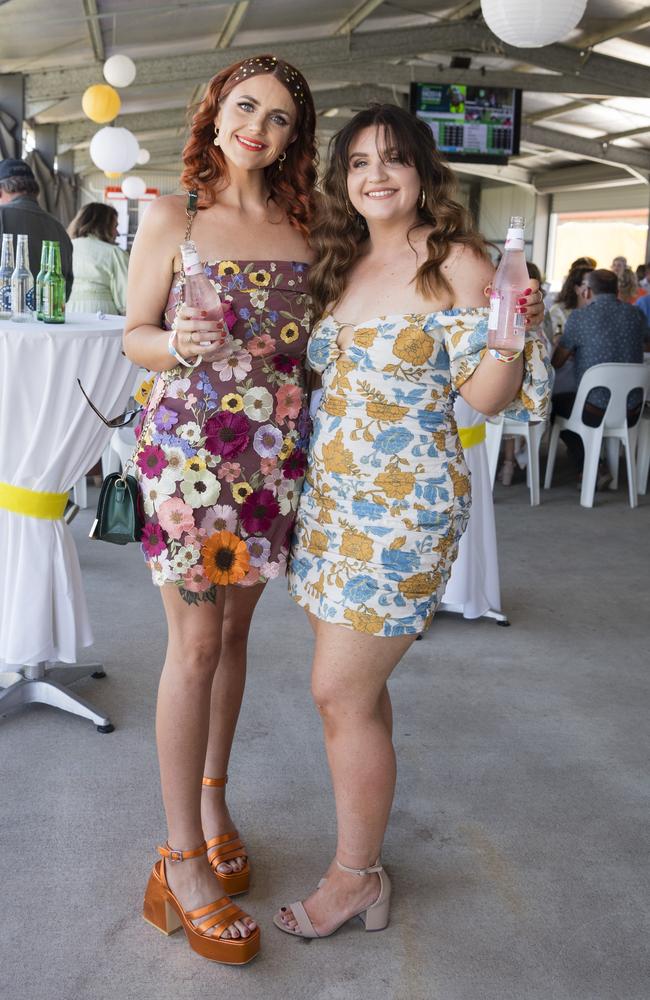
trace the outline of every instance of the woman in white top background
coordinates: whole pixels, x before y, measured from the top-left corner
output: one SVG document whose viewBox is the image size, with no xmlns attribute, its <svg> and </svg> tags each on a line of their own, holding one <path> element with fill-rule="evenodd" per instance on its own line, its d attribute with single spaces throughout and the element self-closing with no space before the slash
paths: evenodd
<svg viewBox="0 0 650 1000">
<path fill-rule="evenodd" d="M 73 288 L 66 307 L 69 312 L 125 314 L 128 262 L 128 255 L 115 243 L 118 233 L 118 215 L 113 207 L 97 202 L 93 202 L 83 206 L 67 228 L 73 244 Z"/>
</svg>

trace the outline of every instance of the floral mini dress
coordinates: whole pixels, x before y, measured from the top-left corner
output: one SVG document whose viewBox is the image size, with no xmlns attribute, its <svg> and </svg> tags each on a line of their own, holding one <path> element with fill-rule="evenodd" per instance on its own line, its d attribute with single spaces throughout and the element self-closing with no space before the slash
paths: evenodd
<svg viewBox="0 0 650 1000">
<path fill-rule="evenodd" d="M 288 577 L 290 593 L 298 604 L 320 619 L 373 635 L 388 636 L 423 633 L 442 598 L 470 511 L 470 480 L 453 413 L 455 394 L 477 368 L 487 344 L 487 308 L 457 308 L 438 312 L 380 317 L 355 326 L 351 345 L 343 351 L 337 345 L 341 325 L 330 315 L 315 325 L 307 350 L 307 365 L 322 373 L 323 393 L 316 415 L 308 456 L 308 466 L 298 511 Z M 544 342 L 531 332 L 524 347 L 524 380 L 517 399 L 506 409 L 507 416 L 524 421 L 545 418 L 548 403 L 550 366 Z"/>
<path fill-rule="evenodd" d="M 310 300 L 306 290 L 307 264 L 287 261 L 219 261 L 203 265 L 221 297 L 230 299 L 230 332 L 216 360 L 192 370 L 179 366 L 157 376 L 142 423 L 143 430 L 136 462 L 146 521 L 141 545 L 156 585 L 175 584 L 189 603 L 215 599 L 217 586 L 233 584 L 245 586 L 267 581 L 285 572 L 288 548 L 305 469 L 310 426 L 305 388 L 304 360 L 310 325 Z M 182 280 L 176 275 L 165 312 L 165 327 L 169 330 L 182 294 Z"/>
</svg>

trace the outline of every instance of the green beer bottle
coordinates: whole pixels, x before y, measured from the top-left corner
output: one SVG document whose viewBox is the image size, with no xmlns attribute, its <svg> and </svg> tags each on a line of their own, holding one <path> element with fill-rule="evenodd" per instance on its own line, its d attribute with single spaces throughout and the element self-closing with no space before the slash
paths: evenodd
<svg viewBox="0 0 650 1000">
<path fill-rule="evenodd" d="M 36 278 L 36 286 L 35 290 L 36 300 L 36 304 L 35 311 L 37 320 L 43 320 L 43 283 L 48 267 L 48 262 L 50 241 L 44 240 L 42 243 L 40 269 Z"/>
<path fill-rule="evenodd" d="M 48 256 L 48 268 L 43 281 L 43 319 L 45 323 L 65 323 L 65 297 L 66 287 L 61 268 L 60 245 L 58 241 L 51 241 Z"/>
</svg>

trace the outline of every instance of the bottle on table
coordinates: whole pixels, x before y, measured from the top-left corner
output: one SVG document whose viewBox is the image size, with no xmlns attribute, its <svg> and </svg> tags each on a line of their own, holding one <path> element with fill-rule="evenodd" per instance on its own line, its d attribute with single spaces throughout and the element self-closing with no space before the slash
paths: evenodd
<svg viewBox="0 0 650 1000">
<path fill-rule="evenodd" d="M 15 267 L 14 258 L 13 234 L 5 233 L 2 237 L 2 247 L 0 259 L 0 319 L 11 319 L 12 314 L 11 303 L 11 278 Z"/>
<path fill-rule="evenodd" d="M 43 282 L 43 319 L 44 323 L 61 324 L 65 322 L 65 296 L 66 290 L 65 279 L 62 273 L 61 265 L 60 246 L 59 241 L 50 241 L 47 270 Z"/>
<path fill-rule="evenodd" d="M 43 320 L 43 283 L 48 267 L 49 248 L 51 241 L 43 240 L 42 244 L 41 253 L 40 269 L 37 275 L 35 285 L 35 311 L 37 320 Z"/>
<path fill-rule="evenodd" d="M 28 236 L 20 233 L 17 237 L 16 264 L 11 279 L 11 308 L 12 314 L 11 319 L 16 322 L 31 322 L 34 318 L 34 279 L 29 267 L 28 244 Z"/>
<path fill-rule="evenodd" d="M 529 280 L 524 251 L 524 217 L 513 216 L 510 220 L 504 251 L 493 281 L 490 299 L 490 309 L 488 323 L 488 347 L 500 350 L 521 351 L 524 345 L 525 331 L 525 315 L 516 312 L 517 300 L 529 285 Z"/>
<path fill-rule="evenodd" d="M 191 241 L 185 241 L 180 247 L 185 275 L 184 302 L 189 307 L 206 311 L 206 320 L 214 320 L 223 327 L 222 344 L 229 332 L 225 322 L 223 307 L 218 293 L 203 269 L 195 243 Z M 214 346 L 211 342 L 201 342 L 201 346 L 207 347 Z"/>
</svg>

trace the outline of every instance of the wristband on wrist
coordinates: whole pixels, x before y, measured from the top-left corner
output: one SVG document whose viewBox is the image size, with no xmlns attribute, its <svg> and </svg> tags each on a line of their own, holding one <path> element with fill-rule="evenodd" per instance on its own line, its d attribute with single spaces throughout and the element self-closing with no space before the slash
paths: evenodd
<svg viewBox="0 0 650 1000">
<path fill-rule="evenodd" d="M 174 342 L 177 335 L 177 330 L 172 326 L 168 340 L 168 352 L 183 366 L 192 370 L 202 363 L 202 356 L 197 356 L 193 362 L 189 361 L 180 354 L 176 347 Z"/>
<path fill-rule="evenodd" d="M 502 363 L 506 364 L 514 362 L 521 356 L 522 352 L 521 350 L 511 355 L 507 355 L 502 353 L 496 349 L 492 348 L 489 348 L 489 354 L 496 360 Z"/>
</svg>

